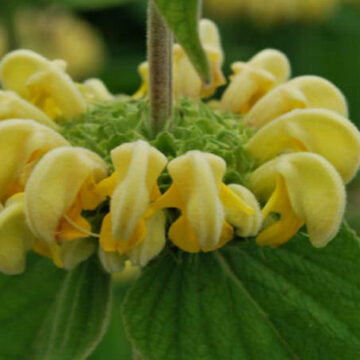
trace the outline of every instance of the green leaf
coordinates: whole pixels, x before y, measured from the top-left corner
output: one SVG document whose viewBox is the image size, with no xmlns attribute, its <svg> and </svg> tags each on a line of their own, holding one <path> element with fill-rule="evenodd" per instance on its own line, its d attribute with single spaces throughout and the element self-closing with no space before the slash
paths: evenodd
<svg viewBox="0 0 360 360">
<path fill-rule="evenodd" d="M 121 311 L 121 305 L 128 288 L 128 284 L 119 284 L 115 282 L 115 286 L 113 288 L 113 300 L 111 322 L 107 331 L 103 339 L 92 355 L 90 356 L 88 360 L 131 360 L 132 356 L 132 350 L 131 345 L 126 336 L 124 327 L 122 322 Z"/>
<path fill-rule="evenodd" d="M 110 276 L 102 271 L 96 262 L 90 260 L 80 265 L 74 270 L 67 273 L 60 287 L 55 300 L 47 316 L 44 320 L 42 327 L 35 341 L 35 350 L 31 359 L 42 360 L 67 360 L 86 359 L 94 350 L 100 341 L 105 332 L 110 318 L 111 302 L 111 285 Z"/>
<path fill-rule="evenodd" d="M 200 0 L 178 0 L 174 1 L 164 0 L 154 0 L 159 10 L 165 19 L 169 27 L 173 32 L 176 39 L 184 49 L 192 63 L 205 83 L 210 83 L 211 79 L 210 67 L 207 57 L 200 41 L 198 29 L 198 21 L 200 9 Z"/>
<path fill-rule="evenodd" d="M 259 360 L 360 360 L 360 243 L 352 231 L 345 225 L 330 245 L 323 249 L 316 249 L 311 246 L 305 234 L 298 235 L 288 244 L 276 249 L 258 247 L 252 242 L 234 242 L 217 252 L 194 255 L 179 255 L 169 252 L 152 263 L 128 294 L 124 306 L 124 317 L 129 335 L 146 360 L 240 360 L 244 359 Z"/>
<path fill-rule="evenodd" d="M 46 313 L 53 300 L 57 290 L 65 274 L 66 273 L 58 269 L 46 259 L 34 256 L 29 259 L 26 272 L 19 276 L 14 276 L 0 275 L 0 360 L 23 360 L 25 355 L 30 347 Z"/>
<path fill-rule="evenodd" d="M 0 276 L 0 360 L 81 360 L 87 358 L 101 339 L 108 323 L 111 304 L 110 276 L 105 274 L 92 259 L 80 265 L 70 273 L 57 269 L 49 260 L 35 256 L 29 260 L 26 272 L 19 276 Z"/>
</svg>

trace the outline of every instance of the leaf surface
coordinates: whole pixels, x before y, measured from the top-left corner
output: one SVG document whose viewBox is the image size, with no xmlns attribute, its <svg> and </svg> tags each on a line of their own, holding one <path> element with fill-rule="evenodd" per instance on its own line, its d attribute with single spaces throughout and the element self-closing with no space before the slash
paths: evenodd
<svg viewBox="0 0 360 360">
<path fill-rule="evenodd" d="M 198 24 L 201 2 L 198 0 L 177 0 L 173 1 L 165 0 L 155 0 L 159 10 L 165 19 L 169 27 L 173 32 L 178 43 L 183 47 L 192 63 L 205 83 L 210 83 L 211 79 L 210 68 L 208 60 L 200 40 L 198 29 Z"/>
<path fill-rule="evenodd" d="M 18 276 L 0 275 L 0 359 L 13 360 L 79 360 L 86 359 L 100 341 L 108 323 L 111 306 L 111 286 L 110 277 L 101 270 L 93 259 L 85 262 L 72 271 L 67 272 L 57 269 L 49 260 L 32 255 L 25 273 Z"/>
<path fill-rule="evenodd" d="M 299 234 L 288 244 L 277 249 L 257 247 L 253 242 L 234 242 L 217 252 L 197 255 L 178 255 L 170 251 L 152 263 L 129 293 L 124 304 L 124 315 L 128 332 L 137 348 L 147 360 L 240 360 L 244 359 L 259 360 L 349 360 L 360 359 L 360 247 L 358 237 L 345 225 L 338 235 L 326 249 L 316 249 L 311 246 L 305 234 Z"/>
</svg>

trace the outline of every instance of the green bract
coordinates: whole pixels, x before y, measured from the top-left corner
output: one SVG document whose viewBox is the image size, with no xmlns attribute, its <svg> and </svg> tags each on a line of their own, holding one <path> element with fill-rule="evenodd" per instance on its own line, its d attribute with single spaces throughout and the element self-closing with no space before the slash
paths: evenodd
<svg viewBox="0 0 360 360">
<path fill-rule="evenodd" d="M 192 150 L 199 150 L 215 154 L 223 158 L 227 164 L 227 172 L 225 176 L 225 183 L 235 183 L 244 184 L 246 180 L 246 175 L 253 169 L 254 161 L 244 150 L 244 145 L 255 131 L 247 127 L 241 120 L 241 116 L 215 110 L 204 103 L 188 99 L 182 99 L 175 107 L 173 121 L 168 131 L 161 132 L 156 138 L 152 139 L 147 125 L 148 121 L 149 107 L 147 100 L 135 101 L 128 98 L 123 98 L 115 101 L 96 105 L 84 114 L 62 125 L 61 134 L 74 146 L 84 147 L 97 153 L 112 167 L 110 152 L 117 146 L 123 143 L 135 141 L 139 139 L 145 140 L 162 152 L 170 160 Z M 160 187 L 165 190 L 170 184 L 170 178 L 164 173 L 160 179 Z"/>
</svg>

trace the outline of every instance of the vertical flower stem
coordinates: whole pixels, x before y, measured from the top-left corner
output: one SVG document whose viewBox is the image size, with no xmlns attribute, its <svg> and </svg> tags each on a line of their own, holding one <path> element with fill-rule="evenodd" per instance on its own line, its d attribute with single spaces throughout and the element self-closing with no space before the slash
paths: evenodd
<svg viewBox="0 0 360 360">
<path fill-rule="evenodd" d="M 164 129 L 171 119 L 173 101 L 172 78 L 172 35 L 165 22 L 162 16 L 159 12 L 154 1 L 155 0 L 149 0 L 148 21 L 148 39 L 147 43 L 148 51 L 149 73 L 149 89 L 151 125 L 152 129 L 155 134 Z"/>
</svg>

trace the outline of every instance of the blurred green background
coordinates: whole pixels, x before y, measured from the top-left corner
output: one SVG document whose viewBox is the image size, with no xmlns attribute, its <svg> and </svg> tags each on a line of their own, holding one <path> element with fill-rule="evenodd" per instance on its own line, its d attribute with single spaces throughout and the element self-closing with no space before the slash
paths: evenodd
<svg viewBox="0 0 360 360">
<path fill-rule="evenodd" d="M 135 92 L 140 83 L 137 67 L 145 58 L 146 25 L 145 27 L 146 2 L 142 0 L 123 1 L 121 5 L 99 9 L 72 11 L 52 5 L 48 8 L 35 9 L 31 5 L 33 1 L 28 0 L 25 8 L 19 7 L 16 11 L 12 8 L 3 16 L 0 31 L 0 53 L 4 54 L 10 49 L 20 47 L 31 48 L 50 58 L 63 58 L 69 62 L 69 70 L 75 79 L 80 80 L 91 77 L 99 77 L 104 81 L 112 92 L 131 94 Z M 226 60 L 224 68 L 225 75 L 229 75 L 230 64 L 235 61 L 246 60 L 263 48 L 270 47 L 278 49 L 286 53 L 290 59 L 294 76 L 309 74 L 322 76 L 333 82 L 343 91 L 349 102 L 351 120 L 360 128 L 360 4 L 341 4 L 318 18 L 297 18 L 283 16 L 274 22 L 253 14 L 251 19 L 230 12 L 231 17 L 227 17 L 225 12 L 220 12 L 222 17 L 216 20 L 220 28 Z M 129 283 L 121 282 L 114 289 L 114 311 L 110 328 L 100 346 L 92 356 L 90 360 L 124 360 L 131 359 L 130 345 L 125 338 L 124 328 L 121 322 L 120 305 Z M 349 186 L 347 219 L 360 235 L 360 176 Z M 208 6 L 205 15 L 213 18 L 217 11 Z M 221 1 L 208 1 L 214 6 L 223 6 Z"/>
</svg>

